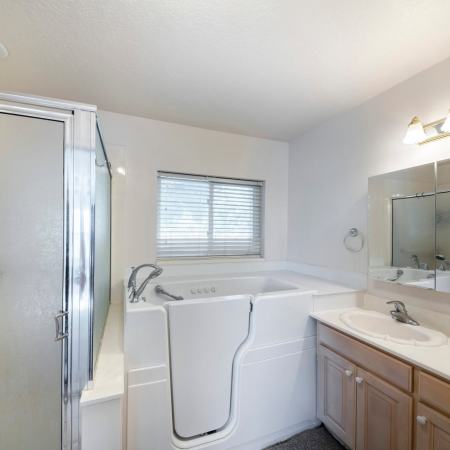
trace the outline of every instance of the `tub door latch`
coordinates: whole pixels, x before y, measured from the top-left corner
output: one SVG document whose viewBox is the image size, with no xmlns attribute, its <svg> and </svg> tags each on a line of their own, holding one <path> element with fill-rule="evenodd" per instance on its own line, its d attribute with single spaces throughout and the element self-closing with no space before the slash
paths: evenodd
<svg viewBox="0 0 450 450">
<path fill-rule="evenodd" d="M 68 333 L 66 332 L 67 328 L 67 324 L 68 312 L 66 311 L 60 311 L 59 313 L 54 316 L 55 326 L 55 341 L 59 341 L 63 340 L 68 337 Z"/>
</svg>

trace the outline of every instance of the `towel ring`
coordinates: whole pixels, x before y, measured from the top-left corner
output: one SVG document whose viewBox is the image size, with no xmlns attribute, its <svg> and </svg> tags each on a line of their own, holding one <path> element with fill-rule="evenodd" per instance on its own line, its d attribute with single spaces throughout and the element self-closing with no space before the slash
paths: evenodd
<svg viewBox="0 0 450 450">
<path fill-rule="evenodd" d="M 343 243 L 345 247 L 348 251 L 355 252 L 355 253 L 359 252 L 363 249 L 364 245 L 364 238 L 360 231 L 356 228 L 352 227 L 354 228 L 350 228 L 346 235 L 344 236 Z M 348 245 L 348 240 L 351 238 L 358 238 L 359 236 L 360 241 L 360 245 L 358 248 L 354 248 Z"/>
</svg>

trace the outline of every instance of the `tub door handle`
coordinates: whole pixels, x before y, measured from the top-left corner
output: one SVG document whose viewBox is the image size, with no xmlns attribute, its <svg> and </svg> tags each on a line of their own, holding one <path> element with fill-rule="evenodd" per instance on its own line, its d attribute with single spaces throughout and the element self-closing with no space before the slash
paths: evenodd
<svg viewBox="0 0 450 450">
<path fill-rule="evenodd" d="M 66 320 L 68 317 L 68 312 L 66 311 L 60 311 L 59 313 L 54 316 L 55 326 L 55 341 L 59 341 L 63 340 L 68 337 L 68 333 L 63 333 L 66 328 Z"/>
</svg>

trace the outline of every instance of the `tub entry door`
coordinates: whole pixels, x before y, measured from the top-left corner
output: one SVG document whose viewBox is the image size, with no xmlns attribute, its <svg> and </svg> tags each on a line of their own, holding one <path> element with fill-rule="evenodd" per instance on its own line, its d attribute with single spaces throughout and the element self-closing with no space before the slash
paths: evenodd
<svg viewBox="0 0 450 450">
<path fill-rule="evenodd" d="M 61 313 L 63 306 L 63 183 L 64 127 L 62 122 L 9 114 L 0 113 L 0 367 L 0 450 L 62 450 L 62 352 L 65 315 Z"/>
<path fill-rule="evenodd" d="M 215 431 L 225 426 L 230 416 L 233 378 L 233 364 L 236 353 L 248 336 L 250 311 L 250 296 L 238 296 L 174 302 L 169 302 L 169 324 L 174 427 L 175 433 L 182 438 L 190 438 Z"/>
</svg>

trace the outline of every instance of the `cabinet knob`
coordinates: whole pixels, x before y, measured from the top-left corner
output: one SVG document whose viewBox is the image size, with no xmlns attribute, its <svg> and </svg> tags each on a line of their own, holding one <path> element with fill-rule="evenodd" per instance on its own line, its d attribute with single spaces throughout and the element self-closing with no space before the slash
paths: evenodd
<svg viewBox="0 0 450 450">
<path fill-rule="evenodd" d="M 356 383 L 361 384 L 363 383 L 364 379 L 361 377 L 355 377 L 355 379 Z"/>
<path fill-rule="evenodd" d="M 346 371 L 345 369 L 345 374 L 347 377 L 351 377 L 353 375 L 353 371 L 348 369 Z"/>
<path fill-rule="evenodd" d="M 424 416 L 420 416 L 420 415 L 416 417 L 416 421 L 421 425 L 425 425 L 427 422 L 427 418 Z"/>
</svg>

